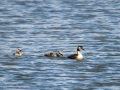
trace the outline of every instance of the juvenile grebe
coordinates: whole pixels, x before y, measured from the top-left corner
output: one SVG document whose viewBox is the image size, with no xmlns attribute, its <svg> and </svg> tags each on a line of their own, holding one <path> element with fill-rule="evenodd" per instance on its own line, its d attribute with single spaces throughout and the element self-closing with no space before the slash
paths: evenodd
<svg viewBox="0 0 120 90">
<path fill-rule="evenodd" d="M 22 50 L 19 48 L 18 48 L 16 52 L 12 53 L 17 56 L 22 56 L 23 54 Z"/>
<path fill-rule="evenodd" d="M 45 54 L 44 55 L 44 56 L 53 57 L 60 57 L 60 55 L 63 55 L 61 51 L 57 51 L 57 53 L 48 52 Z"/>
</svg>

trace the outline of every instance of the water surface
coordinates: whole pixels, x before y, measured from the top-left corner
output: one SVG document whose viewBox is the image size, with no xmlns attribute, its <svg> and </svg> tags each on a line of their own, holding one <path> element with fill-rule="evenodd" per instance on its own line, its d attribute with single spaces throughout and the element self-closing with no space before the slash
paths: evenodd
<svg viewBox="0 0 120 90">
<path fill-rule="evenodd" d="M 50 90 L 95 90 L 99 89 L 116 90 L 120 90 L 120 46 L 120 0 L 100 0 L 98 1 L 92 0 L 44 0 L 46 1 L 40 0 L 2 0 L 0 3 L 0 89 L 11 90 L 15 89 L 16 90 L 26 89 L 31 90 L 35 89 Z M 70 59 L 66 58 L 68 55 L 76 53 L 76 49 L 78 45 L 80 46 L 84 46 L 85 51 L 80 52 L 83 54 L 84 58 L 81 62 L 74 59 Z M 64 56 L 59 58 L 53 58 L 45 57 L 44 54 L 49 51 L 56 52 L 57 50 L 61 50 Z M 13 56 L 13 53 L 17 48 L 21 48 L 24 54 L 23 56 L 17 57 Z"/>
</svg>

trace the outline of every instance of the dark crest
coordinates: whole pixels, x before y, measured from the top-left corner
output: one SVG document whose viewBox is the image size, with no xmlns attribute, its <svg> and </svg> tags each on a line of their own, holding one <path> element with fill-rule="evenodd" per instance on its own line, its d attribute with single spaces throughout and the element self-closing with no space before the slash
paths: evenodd
<svg viewBox="0 0 120 90">
<path fill-rule="evenodd" d="M 77 51 L 80 51 L 80 47 L 78 45 Z"/>
<path fill-rule="evenodd" d="M 85 50 L 83 48 L 83 46 L 77 46 L 80 47 L 81 50 Z"/>
</svg>

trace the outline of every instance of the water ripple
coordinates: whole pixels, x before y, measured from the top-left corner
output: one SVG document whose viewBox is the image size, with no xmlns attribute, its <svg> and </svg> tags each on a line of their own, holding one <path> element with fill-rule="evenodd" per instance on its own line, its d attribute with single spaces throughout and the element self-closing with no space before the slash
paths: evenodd
<svg viewBox="0 0 120 90">
<path fill-rule="evenodd" d="M 71 0 L 67 1 L 63 0 L 60 1 L 56 0 L 45 1 L 41 0 L 15 0 L 11 1 L 7 0 L 2 0 L 0 3 L 0 42 L 1 40 L 0 47 L 0 80 L 0 90 L 7 89 L 23 90 L 30 89 L 51 89 L 55 90 L 58 89 L 63 90 L 73 89 L 71 90 L 86 89 L 91 89 L 89 90 L 96 89 L 114 89 L 119 90 L 120 86 L 119 87 L 120 81 L 119 77 L 120 73 L 119 71 L 120 65 L 119 60 L 120 56 L 119 56 L 120 32 L 120 28 L 119 24 L 120 20 L 120 6 L 119 0 L 106 0 L 108 1 L 102 0 L 97 1 L 91 0 L 87 1 L 81 0 Z M 76 53 L 76 49 L 79 45 L 84 47 L 85 51 L 80 52 L 83 54 L 84 58 L 82 61 L 79 61 L 66 58 L 68 55 Z M 45 57 L 44 54 L 49 51 L 54 52 L 60 49 L 65 57 L 57 58 Z M 19 57 L 15 57 L 13 54 L 17 48 L 21 48 L 24 54 L 23 56 Z"/>
</svg>

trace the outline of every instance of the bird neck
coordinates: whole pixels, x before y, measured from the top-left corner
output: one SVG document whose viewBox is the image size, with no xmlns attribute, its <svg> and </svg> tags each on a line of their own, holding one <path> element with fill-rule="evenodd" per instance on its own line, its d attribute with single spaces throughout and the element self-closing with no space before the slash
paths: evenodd
<svg viewBox="0 0 120 90">
<path fill-rule="evenodd" d="M 61 55 L 58 53 L 55 54 L 59 57 Z"/>
<path fill-rule="evenodd" d="M 80 55 L 81 55 L 80 51 L 77 51 L 77 54 Z"/>
</svg>

